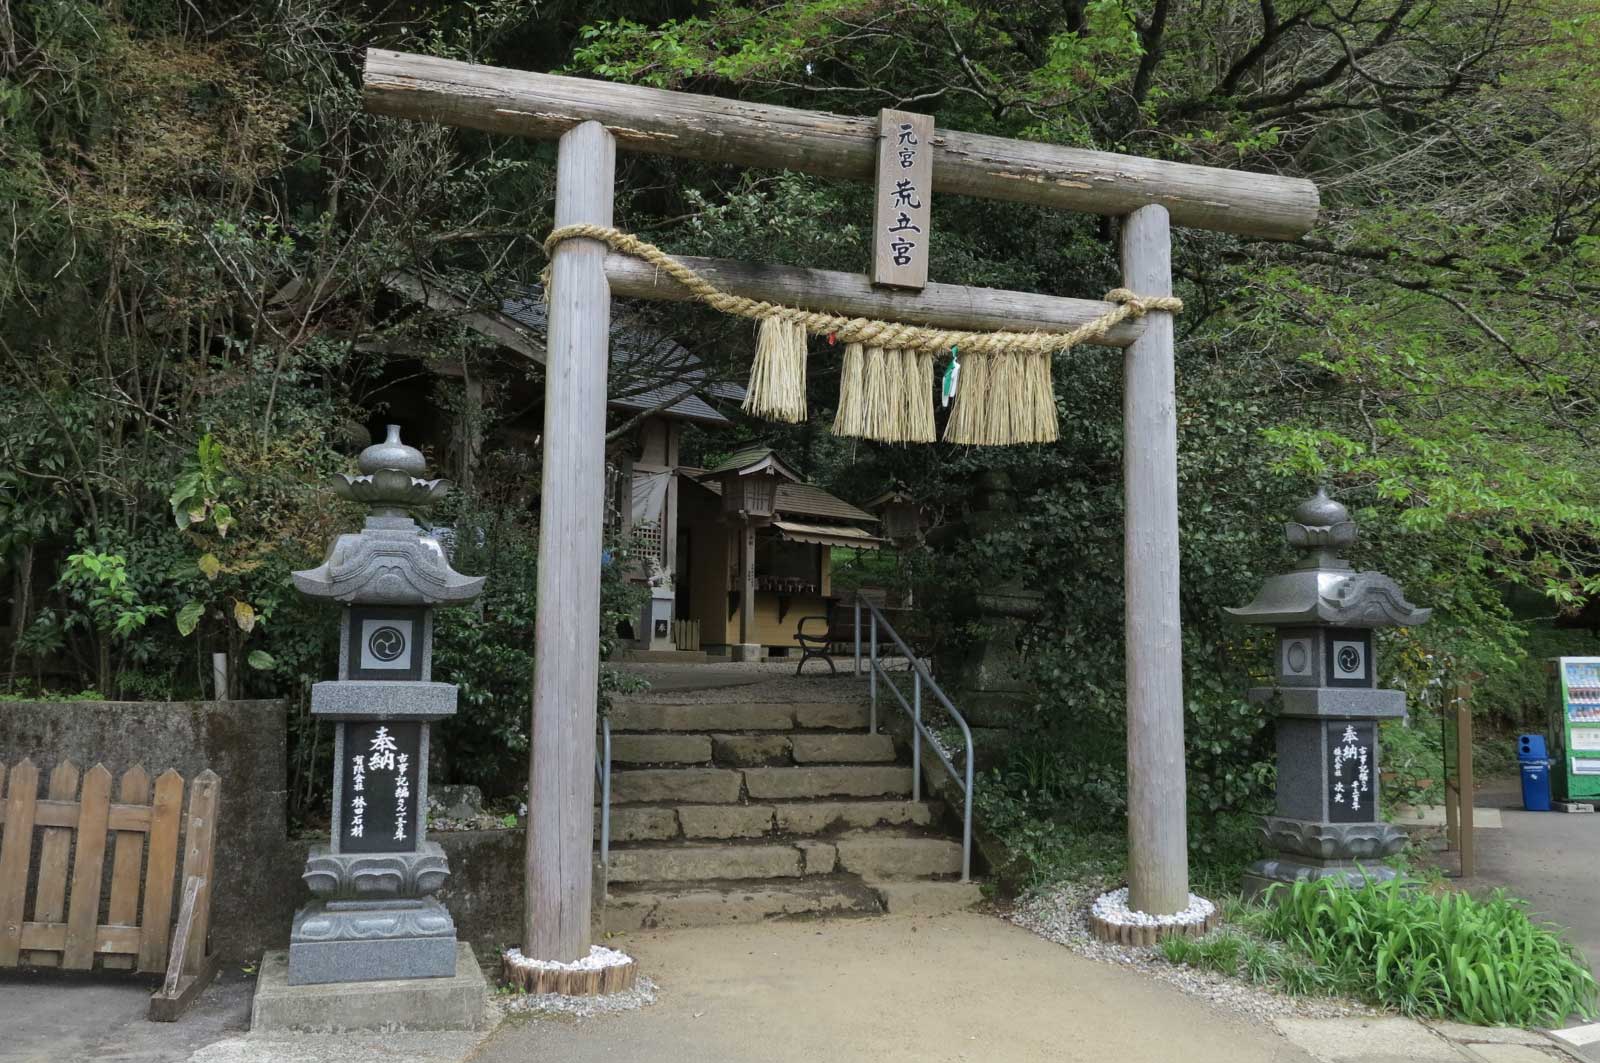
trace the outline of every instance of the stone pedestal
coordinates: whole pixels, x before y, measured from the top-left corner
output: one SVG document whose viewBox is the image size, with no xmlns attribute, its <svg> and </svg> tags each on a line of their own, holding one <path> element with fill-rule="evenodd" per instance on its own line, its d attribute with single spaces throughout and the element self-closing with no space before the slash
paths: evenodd
<svg viewBox="0 0 1600 1063">
<path fill-rule="evenodd" d="M 1375 572 L 1356 572 L 1337 552 L 1355 541 L 1356 529 L 1344 508 L 1321 492 L 1297 510 L 1286 530 L 1289 541 L 1305 555 L 1297 570 L 1269 579 L 1250 606 L 1227 610 L 1234 620 L 1276 627 L 1276 685 L 1251 690 L 1250 700 L 1271 705 L 1277 717 L 1276 737 L 1278 769 L 1276 815 L 1264 817 L 1260 833 L 1274 855 L 1252 865 L 1244 875 L 1244 892 L 1253 898 L 1277 884 L 1330 879 L 1354 886 L 1395 877 L 1381 861 L 1405 846 L 1406 833 L 1379 818 L 1380 753 L 1377 727 L 1382 719 L 1405 717 L 1405 693 L 1378 688 L 1373 628 L 1420 624 L 1432 614 L 1407 602 L 1394 582 Z"/>
<path fill-rule="evenodd" d="M 281 951 L 265 953 L 260 966 L 251 1017 L 251 1033 L 292 1032 L 320 1033 L 367 1030 L 477 1030 L 486 1026 L 487 983 L 469 945 L 457 942 L 451 949 L 449 966 L 444 975 L 423 980 L 414 977 L 350 982 L 324 982 L 294 986 L 288 979 L 289 956 Z"/>
</svg>

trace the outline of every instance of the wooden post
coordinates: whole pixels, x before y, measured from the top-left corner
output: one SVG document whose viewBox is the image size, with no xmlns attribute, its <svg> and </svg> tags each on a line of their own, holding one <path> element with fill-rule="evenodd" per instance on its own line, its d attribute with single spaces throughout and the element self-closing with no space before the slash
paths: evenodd
<svg viewBox="0 0 1600 1063">
<path fill-rule="evenodd" d="M 591 870 L 599 619 L 599 576 L 605 484 L 605 398 L 611 294 L 604 274 L 605 245 L 592 241 L 564 241 L 552 255 L 549 298 L 541 516 L 537 572 L 539 594 L 531 729 L 523 953 L 533 959 L 568 962 L 587 956 L 590 946 Z M 615 140 L 598 122 L 584 122 L 560 137 L 554 225 L 580 223 L 613 224 Z"/>
<path fill-rule="evenodd" d="M 755 527 L 749 518 L 745 518 L 741 528 L 740 571 L 741 575 L 740 626 L 740 647 L 738 660 L 760 660 L 759 648 L 753 649 L 755 632 Z"/>
<path fill-rule="evenodd" d="M 1172 315 L 1157 311 L 1148 315 L 1143 333 L 1126 349 L 1124 364 L 1125 583 L 1125 633 L 1128 746 L 1129 907 L 1153 914 L 1171 914 L 1188 904 L 1183 684 L 1181 663 L 1174 353 Z M 1162 296 L 1171 294 L 1169 215 L 1165 207 L 1151 204 L 1131 212 L 1123 221 L 1121 239 L 1124 286 L 1143 296 Z"/>
<path fill-rule="evenodd" d="M 1458 832 L 1461 878 L 1471 878 L 1475 873 L 1475 841 L 1474 834 L 1475 788 L 1473 758 L 1473 722 L 1471 706 L 1472 685 L 1463 681 L 1457 688 L 1457 696 L 1451 710 L 1456 713 L 1456 739 Z"/>
</svg>

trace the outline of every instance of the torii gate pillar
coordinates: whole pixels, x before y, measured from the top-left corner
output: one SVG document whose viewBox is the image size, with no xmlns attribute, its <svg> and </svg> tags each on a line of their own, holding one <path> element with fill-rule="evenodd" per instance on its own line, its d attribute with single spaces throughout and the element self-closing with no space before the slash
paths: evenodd
<svg viewBox="0 0 1600 1063">
<path fill-rule="evenodd" d="M 1180 608 L 1174 345 L 1173 315 L 1157 311 L 1146 315 L 1143 333 L 1124 350 L 1125 629 L 1128 766 L 1129 906 L 1136 911 L 1155 913 L 1181 912 L 1188 904 L 1184 726 Z M 1125 287 L 1147 297 L 1171 295 L 1169 214 L 1164 206 L 1147 204 L 1125 216 L 1120 237 Z"/>
<path fill-rule="evenodd" d="M 606 384 L 611 292 L 603 269 L 607 247 L 594 240 L 569 240 L 556 247 L 551 260 L 538 564 L 538 591 L 525 868 L 527 889 L 522 947 L 526 956 L 569 963 L 589 954 L 592 892 L 593 811 L 600 588 L 597 576 L 602 546 Z M 615 138 L 597 121 L 587 121 L 562 134 L 558 145 L 555 226 L 579 223 L 613 224 Z"/>
</svg>

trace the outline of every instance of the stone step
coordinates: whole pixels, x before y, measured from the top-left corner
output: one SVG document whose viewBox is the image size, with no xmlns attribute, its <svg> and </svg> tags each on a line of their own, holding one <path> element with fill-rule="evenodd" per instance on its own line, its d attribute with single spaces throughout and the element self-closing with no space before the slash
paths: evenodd
<svg viewBox="0 0 1600 1063">
<path fill-rule="evenodd" d="M 614 805 L 633 803 L 708 803 L 727 804 L 739 801 L 741 789 L 741 772 L 734 770 L 689 767 L 673 768 L 621 770 L 612 772 L 612 800 Z"/>
<path fill-rule="evenodd" d="M 633 663 L 659 663 L 702 664 L 707 662 L 708 656 L 705 651 L 665 650 L 649 650 L 629 648 L 623 650 L 620 657 L 621 661 Z"/>
<path fill-rule="evenodd" d="M 685 734 L 613 734 L 611 752 L 613 764 L 706 764 L 712 760 L 712 738 L 707 735 Z"/>
<path fill-rule="evenodd" d="M 649 928 L 675 928 L 760 922 L 767 919 L 806 915 L 855 916 L 874 914 L 882 910 L 878 893 L 854 881 L 825 876 L 815 878 L 721 884 L 717 886 L 679 890 L 621 885 L 613 888 L 603 906 L 601 921 L 606 934 Z"/>
<path fill-rule="evenodd" d="M 609 714 L 614 732 L 722 732 L 865 729 L 868 721 L 868 706 L 857 703 L 760 703 L 668 704 L 644 701 L 619 700 L 613 704 Z"/>
<path fill-rule="evenodd" d="M 763 879 L 846 872 L 870 881 L 897 881 L 959 874 L 961 863 L 961 845 L 951 840 L 878 830 L 857 832 L 834 839 L 799 838 L 789 842 L 777 841 L 753 842 L 732 840 L 717 844 L 695 841 L 635 845 L 611 849 L 609 879 L 614 882 L 704 882 L 728 879 Z"/>
<path fill-rule="evenodd" d="M 792 755 L 796 764 L 879 763 L 896 761 L 896 751 L 893 738 L 886 734 L 846 734 L 798 734 L 791 737 Z"/>
<path fill-rule="evenodd" d="M 884 910 L 890 914 L 937 915 L 970 908 L 982 900 L 981 887 L 975 882 L 912 880 L 886 881 L 867 881 L 866 885 L 877 893 Z"/>
<path fill-rule="evenodd" d="M 816 801 L 774 802 L 775 828 L 779 833 L 797 835 L 816 835 L 832 830 L 868 828 L 882 826 L 930 826 L 943 810 L 939 802 L 900 800 L 864 800 L 860 801 Z"/>
<path fill-rule="evenodd" d="M 867 797 L 908 794 L 912 787 L 912 772 L 909 766 L 863 765 L 859 766 L 815 766 L 750 768 L 743 772 L 747 792 L 752 800 L 787 800 L 836 796 Z"/>
<path fill-rule="evenodd" d="M 834 841 L 839 870 L 859 875 L 868 880 L 900 880 L 959 874 L 961 869 L 961 844 L 942 838 L 893 836 L 877 832 L 862 832 L 841 837 Z"/>
<path fill-rule="evenodd" d="M 751 845 L 717 845 L 673 844 L 612 850 L 610 856 L 609 881 L 619 883 L 639 882 L 668 883 L 736 879 L 795 878 L 805 874 L 805 853 L 799 846 L 783 844 Z"/>
<path fill-rule="evenodd" d="M 759 735 L 712 735 L 711 739 L 714 761 L 720 765 L 738 767 L 751 767 L 773 765 L 788 765 L 793 763 L 791 737 L 787 734 L 763 734 Z"/>
<path fill-rule="evenodd" d="M 611 839 L 614 844 L 645 841 L 667 841 L 681 838 L 718 840 L 761 837 L 768 834 L 810 836 L 832 831 L 888 826 L 930 826 L 941 811 L 937 803 L 902 800 L 808 801 L 750 804 L 686 804 L 675 806 L 614 806 L 611 818 Z M 595 836 L 598 840 L 599 819 L 596 815 Z"/>
<path fill-rule="evenodd" d="M 745 767 L 829 763 L 837 764 L 894 762 L 897 755 L 893 738 L 885 734 L 874 735 L 861 733 L 809 734 L 770 734 L 710 735 L 712 758 L 719 765 Z M 641 735 L 620 737 L 665 738 L 675 736 Z"/>
</svg>

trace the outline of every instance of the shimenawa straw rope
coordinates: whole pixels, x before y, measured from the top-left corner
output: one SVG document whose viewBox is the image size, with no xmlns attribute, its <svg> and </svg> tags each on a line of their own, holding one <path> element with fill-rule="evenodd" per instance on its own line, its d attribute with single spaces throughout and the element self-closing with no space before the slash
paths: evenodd
<svg viewBox="0 0 1600 1063">
<path fill-rule="evenodd" d="M 744 409 L 760 416 L 797 423 L 805 418 L 806 335 L 827 335 L 846 344 L 835 432 L 889 441 L 931 441 L 933 434 L 932 356 L 959 347 L 964 361 L 954 410 L 946 427 L 947 442 L 993 444 L 1054 441 L 1058 434 L 1050 367 L 1052 354 L 1104 336 L 1113 326 L 1153 311 L 1181 312 L 1183 301 L 1173 296 L 1142 297 L 1124 288 L 1113 289 L 1104 296 L 1115 308 L 1069 332 L 959 331 L 803 310 L 723 292 L 659 247 L 609 226 L 581 223 L 558 227 L 543 241 L 548 256 L 561 241 L 578 238 L 599 240 L 618 252 L 642 259 L 684 286 L 696 299 L 720 311 L 761 322 Z"/>
</svg>

